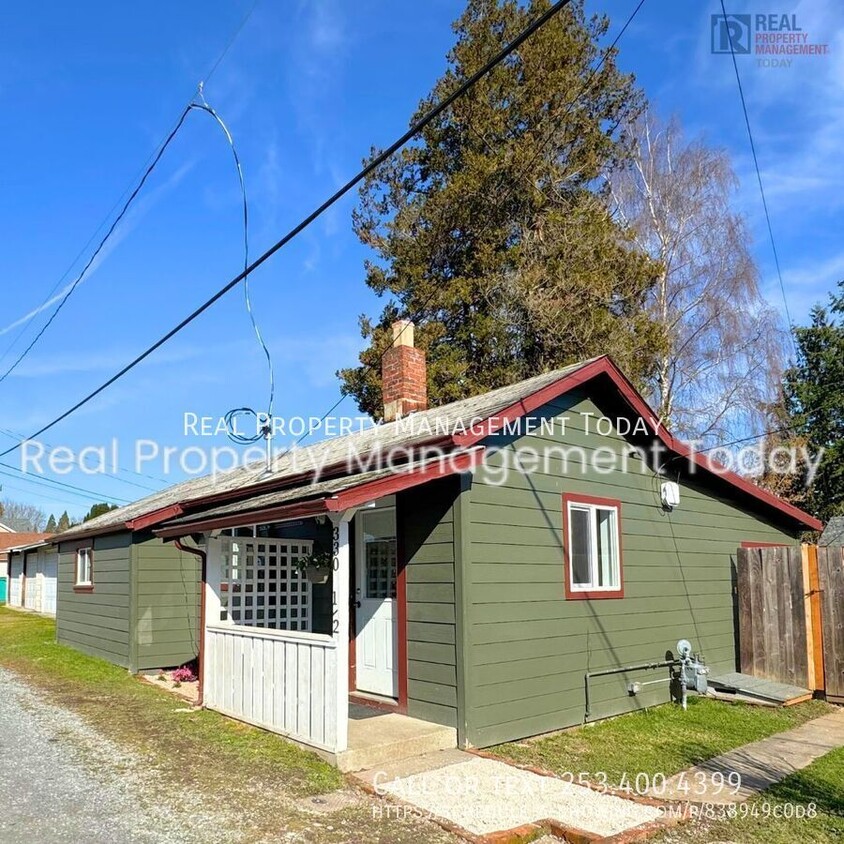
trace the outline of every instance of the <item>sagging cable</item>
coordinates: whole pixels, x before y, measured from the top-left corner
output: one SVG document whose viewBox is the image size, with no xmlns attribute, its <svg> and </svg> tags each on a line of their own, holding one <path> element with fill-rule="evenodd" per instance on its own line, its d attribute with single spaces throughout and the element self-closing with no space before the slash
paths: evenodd
<svg viewBox="0 0 844 844">
<path fill-rule="evenodd" d="M 271 426 L 269 422 L 273 415 L 275 383 L 272 357 L 263 337 L 252 307 L 249 284 L 249 225 L 248 202 L 243 171 L 232 135 L 225 123 L 219 115 L 207 102 L 204 95 L 204 85 L 201 81 L 198 87 L 199 103 L 191 103 L 188 108 L 206 112 L 216 121 L 225 135 L 231 149 L 236 168 L 241 192 L 243 216 L 244 271 L 243 282 L 246 309 L 256 337 L 266 359 L 269 379 L 269 393 L 267 411 L 267 422 L 258 429 L 257 420 L 259 414 L 250 408 L 236 408 L 226 413 L 228 435 L 231 440 L 240 444 L 250 444 L 268 436 Z M 235 417 L 253 415 L 256 419 L 256 430 L 254 434 L 243 434 L 237 433 L 233 424 Z"/>
</svg>

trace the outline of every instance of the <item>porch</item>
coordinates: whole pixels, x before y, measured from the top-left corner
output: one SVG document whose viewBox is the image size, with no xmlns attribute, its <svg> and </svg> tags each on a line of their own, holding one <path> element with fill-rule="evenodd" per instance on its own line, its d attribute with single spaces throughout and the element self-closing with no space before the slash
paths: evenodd
<svg viewBox="0 0 844 844">
<path fill-rule="evenodd" d="M 344 771 L 368 768 L 393 760 L 457 746 L 456 729 L 408 716 L 399 691 L 406 683 L 406 661 L 400 644 L 406 619 L 401 606 L 402 588 L 395 530 L 395 504 L 390 498 L 326 517 L 283 520 L 269 525 L 243 526 L 205 536 L 204 636 L 200 668 L 204 705 L 229 716 L 285 736 L 314 750 Z M 330 549 L 331 568 L 324 583 L 305 574 L 298 561 Z"/>
</svg>

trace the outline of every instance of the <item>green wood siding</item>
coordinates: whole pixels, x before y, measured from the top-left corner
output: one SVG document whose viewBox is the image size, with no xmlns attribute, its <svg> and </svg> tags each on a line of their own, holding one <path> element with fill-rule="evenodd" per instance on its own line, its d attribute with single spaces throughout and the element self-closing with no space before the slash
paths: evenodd
<svg viewBox="0 0 844 844">
<path fill-rule="evenodd" d="M 793 534 L 768 520 L 692 479 L 681 480 L 681 505 L 668 516 L 659 504 L 660 480 L 636 458 L 629 472 L 600 473 L 573 460 L 564 470 L 562 458 L 549 460 L 548 466 L 528 475 L 511 470 L 501 485 L 491 483 L 504 458 L 501 452 L 488 458 L 489 468 L 478 469 L 462 503 L 469 541 L 463 543 L 464 639 L 466 686 L 466 737 L 471 744 L 484 746 L 577 724 L 584 720 L 584 672 L 662 659 L 680 638 L 688 638 L 714 670 L 735 670 L 736 653 L 734 606 L 735 552 L 742 541 L 795 542 Z M 620 500 L 624 598 L 599 600 L 566 600 L 564 595 L 562 495 L 566 491 Z M 587 435 L 581 412 L 602 413 L 585 394 L 570 394 L 545 407 L 542 414 L 566 417 L 566 428 L 517 438 L 493 437 L 487 442 L 510 452 L 523 445 L 546 450 L 563 445 L 581 446 L 588 457 L 597 447 L 629 452 L 630 444 L 615 432 L 607 436 Z M 607 717 L 668 699 L 667 683 L 645 687 L 645 692 L 633 698 L 626 694 L 628 680 L 656 680 L 667 674 L 654 671 L 597 679 L 592 682 L 592 719 Z"/>
<path fill-rule="evenodd" d="M 181 551 L 171 543 L 165 543 L 157 537 L 136 535 L 133 550 L 132 580 L 134 597 L 133 624 L 135 635 L 133 643 L 132 668 L 138 671 L 177 666 L 196 657 L 199 649 L 200 562 L 196 555 Z"/>
<path fill-rule="evenodd" d="M 408 715 L 453 727 L 457 726 L 457 669 L 456 646 L 454 502 L 457 496 L 457 479 L 449 478 L 400 493 L 397 500 L 397 516 L 402 558 L 406 561 L 407 617 L 407 659 Z"/>
<path fill-rule="evenodd" d="M 124 532 L 83 542 L 60 544 L 58 557 L 57 638 L 59 642 L 125 667 L 130 668 L 130 588 L 129 575 L 132 550 L 130 532 Z M 93 573 L 94 589 L 90 592 L 75 592 L 73 588 L 75 579 L 76 547 L 88 545 L 93 546 Z"/>
</svg>

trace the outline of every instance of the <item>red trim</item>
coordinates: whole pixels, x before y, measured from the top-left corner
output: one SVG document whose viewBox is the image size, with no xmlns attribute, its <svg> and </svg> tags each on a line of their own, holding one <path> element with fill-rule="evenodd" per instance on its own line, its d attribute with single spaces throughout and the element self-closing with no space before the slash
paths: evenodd
<svg viewBox="0 0 844 844">
<path fill-rule="evenodd" d="M 375 709 L 380 711 L 393 712 L 402 712 L 398 703 L 390 699 L 375 699 L 368 696 L 364 693 L 356 694 L 350 692 L 349 699 L 350 703 Z"/>
<path fill-rule="evenodd" d="M 178 517 L 184 513 L 183 507 L 177 503 L 151 512 L 125 522 L 127 528 L 134 531 L 141 530 L 163 521 Z"/>
<path fill-rule="evenodd" d="M 398 711 L 406 715 L 408 706 L 408 654 L 407 631 L 407 566 L 404 523 L 404 508 L 401 501 L 401 496 L 396 497 L 397 574 L 396 586 L 397 642 L 398 698 Z"/>
<path fill-rule="evenodd" d="M 359 564 L 357 557 L 357 524 L 353 518 L 350 524 L 350 531 L 349 600 L 350 607 L 349 614 L 349 627 L 348 631 L 349 645 L 349 689 L 351 694 L 356 688 L 356 647 L 357 625 L 357 600 L 356 596 L 357 568 Z"/>
<path fill-rule="evenodd" d="M 743 478 L 702 454 L 695 452 L 684 442 L 674 437 L 661 425 L 651 409 L 632 384 L 607 356 L 603 356 L 501 411 L 471 431 L 454 437 L 455 444 L 464 447 L 474 445 L 502 428 L 504 424 L 534 411 L 549 401 L 562 395 L 600 375 L 607 375 L 630 406 L 644 421 L 670 451 L 692 460 L 701 469 L 724 480 L 744 493 L 781 512 L 801 524 L 814 530 L 823 530 L 823 523 L 814 517 Z"/>
<path fill-rule="evenodd" d="M 622 509 L 620 500 L 572 493 L 563 493 L 562 497 L 564 588 L 566 600 L 592 600 L 615 599 L 624 598 L 624 579 L 622 537 Z M 619 564 L 619 588 L 615 590 L 598 590 L 592 591 L 574 590 L 571 581 L 571 563 L 569 555 L 569 520 L 568 516 L 569 504 L 579 504 L 613 507 L 617 510 L 617 529 Z"/>
<path fill-rule="evenodd" d="M 195 532 L 241 526 L 245 524 L 262 523 L 325 514 L 329 511 L 324 498 L 310 501 L 295 503 L 250 511 L 243 511 L 225 516 L 211 517 L 188 523 L 152 531 L 157 535 L 164 538 L 184 536 Z"/>
<path fill-rule="evenodd" d="M 607 364 L 612 365 L 608 358 L 604 357 L 591 362 L 572 373 L 557 380 L 513 404 L 503 409 L 466 432 L 453 437 L 454 445 L 467 448 L 477 444 L 487 437 L 496 433 L 508 424 L 538 409 L 550 401 L 607 371 Z M 653 415 L 649 408 L 646 413 Z"/>
<path fill-rule="evenodd" d="M 749 549 L 754 548 L 781 547 L 789 547 L 787 543 L 779 542 L 765 542 L 743 541 L 740 547 Z"/>
<path fill-rule="evenodd" d="M 358 506 L 372 500 L 399 492 L 444 477 L 469 471 L 483 461 L 484 448 L 449 455 L 434 461 L 433 465 L 403 471 L 399 468 L 395 474 L 351 488 L 328 499 L 326 503 L 329 510 L 333 512 L 343 511 L 351 507 Z"/>
</svg>

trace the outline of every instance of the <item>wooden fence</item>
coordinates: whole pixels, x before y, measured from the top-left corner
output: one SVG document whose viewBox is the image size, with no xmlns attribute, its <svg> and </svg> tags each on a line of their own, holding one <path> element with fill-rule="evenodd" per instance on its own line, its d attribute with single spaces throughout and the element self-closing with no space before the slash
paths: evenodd
<svg viewBox="0 0 844 844">
<path fill-rule="evenodd" d="M 740 670 L 744 673 L 825 693 L 829 700 L 844 702 L 844 548 L 803 545 L 799 547 L 760 547 L 739 549 L 737 557 L 737 591 Z"/>
<path fill-rule="evenodd" d="M 817 547 L 818 567 L 818 583 L 822 622 L 823 654 L 826 699 L 844 704 L 844 547 L 838 546 Z"/>
<path fill-rule="evenodd" d="M 739 548 L 737 573 L 740 669 L 743 673 L 811 689 L 810 652 L 807 633 L 805 591 L 803 587 L 803 560 L 800 547 Z"/>
</svg>

